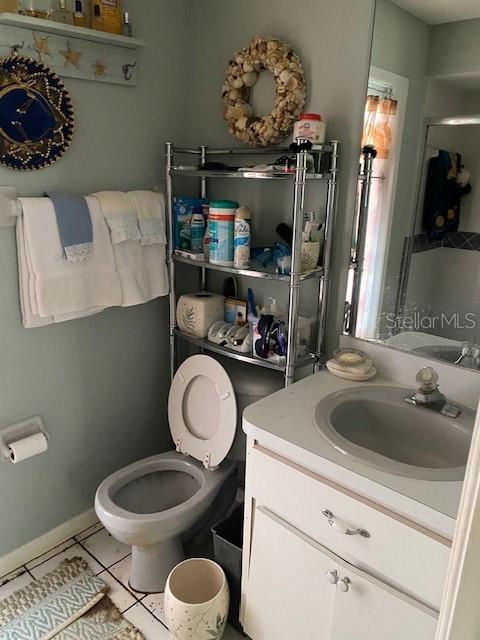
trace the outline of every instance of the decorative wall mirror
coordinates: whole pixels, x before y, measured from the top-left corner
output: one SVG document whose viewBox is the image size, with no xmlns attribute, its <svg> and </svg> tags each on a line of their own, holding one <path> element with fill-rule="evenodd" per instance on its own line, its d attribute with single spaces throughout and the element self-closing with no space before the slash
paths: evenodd
<svg viewBox="0 0 480 640">
<path fill-rule="evenodd" d="M 345 312 L 345 333 L 470 368 L 480 369 L 480 6 L 478 2 L 454 3 L 442 0 L 432 3 L 425 0 L 377 0 L 370 72 L 367 91 L 355 228 Z"/>
</svg>

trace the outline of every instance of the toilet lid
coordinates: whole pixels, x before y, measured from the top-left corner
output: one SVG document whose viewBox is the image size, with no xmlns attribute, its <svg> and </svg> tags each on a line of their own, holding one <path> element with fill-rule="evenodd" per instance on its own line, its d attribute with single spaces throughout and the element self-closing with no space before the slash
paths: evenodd
<svg viewBox="0 0 480 640">
<path fill-rule="evenodd" d="M 234 390 L 227 372 L 215 359 L 205 355 L 194 355 L 183 362 L 174 376 L 169 393 L 168 412 L 170 429 L 177 451 L 187 454 L 202 462 L 206 468 L 215 468 L 225 459 L 233 443 L 237 424 L 237 410 Z"/>
</svg>

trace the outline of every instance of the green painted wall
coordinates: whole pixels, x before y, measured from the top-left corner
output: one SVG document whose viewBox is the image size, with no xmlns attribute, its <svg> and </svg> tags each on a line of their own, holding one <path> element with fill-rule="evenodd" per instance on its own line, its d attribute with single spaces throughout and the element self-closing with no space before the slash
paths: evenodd
<svg viewBox="0 0 480 640">
<path fill-rule="evenodd" d="M 308 101 L 305 109 L 322 114 L 328 124 L 327 139 L 341 139 L 340 190 L 338 217 L 335 234 L 332 312 L 329 323 L 329 343 L 332 347 L 338 342 L 344 305 L 346 265 L 350 246 L 358 161 L 368 70 L 374 2 L 370 0 L 303 0 L 297 3 L 286 0 L 264 0 L 256 3 L 253 11 L 251 0 L 205 0 L 193 3 L 192 18 L 196 28 L 192 33 L 191 65 L 195 70 L 191 82 L 195 105 L 192 122 L 192 138 L 195 143 L 205 142 L 212 145 L 232 145 L 236 142 L 228 133 L 224 120 L 220 95 L 226 64 L 235 52 L 242 49 L 257 34 L 277 36 L 292 44 L 303 59 L 308 83 Z M 275 239 L 274 228 L 279 217 L 286 218 L 291 195 L 277 185 L 259 187 L 258 191 L 245 191 L 243 186 L 220 185 L 216 194 L 241 196 L 240 189 L 253 209 L 255 231 L 260 224 L 263 238 L 267 237 L 266 225 L 270 227 L 270 238 Z M 318 201 L 311 207 L 319 209 Z"/>
<path fill-rule="evenodd" d="M 282 0 L 263 0 L 252 5 L 249 0 L 139 0 L 128 0 L 137 35 L 148 41 L 149 47 L 140 54 L 140 86 L 134 90 L 94 83 L 67 81 L 77 108 L 78 127 L 73 147 L 57 165 L 36 174 L 22 175 L 0 169 L 0 184 L 15 185 L 22 195 L 38 194 L 55 185 L 85 193 L 100 188 L 148 187 L 161 180 L 163 144 L 169 138 L 184 144 L 234 145 L 225 128 L 220 98 L 224 67 L 231 55 L 257 33 L 272 34 L 292 42 L 304 58 L 309 84 L 309 108 L 323 113 L 329 124 L 328 136 L 342 139 L 341 195 L 335 245 L 335 267 L 333 293 L 339 312 L 333 314 L 330 332 L 332 343 L 337 340 L 345 287 L 344 276 L 350 241 L 359 144 L 363 113 L 373 15 L 373 0 L 301 0 L 300 4 Z M 167 302 L 162 300 L 129 310 L 110 310 L 96 317 L 37 330 L 23 331 L 19 318 L 14 234 L 9 229 L 0 231 L 0 423 L 39 412 L 52 436 L 49 452 L 18 466 L 0 465 L 0 556 L 90 507 L 96 486 L 109 472 L 135 459 L 170 446 L 165 403 L 168 387 Z"/>
<path fill-rule="evenodd" d="M 19 313 L 15 242 L 13 229 L 0 229 L 0 425 L 34 413 L 40 413 L 51 436 L 49 452 L 18 465 L 0 464 L 0 556 L 25 543 L 91 507 L 96 486 L 107 474 L 133 460 L 170 447 L 165 401 L 169 383 L 167 341 L 167 302 L 164 298 L 136 308 L 108 311 L 94 317 L 34 330 L 23 330 Z M 185 71 L 186 11 L 187 2 L 180 0 L 131 0 L 123 4 L 130 9 L 136 33 L 149 43 L 140 55 L 140 82 L 136 89 L 92 82 L 65 80 L 76 108 L 77 128 L 72 147 L 60 161 L 50 168 L 35 173 L 23 174 L 0 168 L 0 184 L 16 186 L 20 195 L 40 195 L 45 189 L 53 187 L 88 193 L 101 188 L 125 189 L 150 187 L 162 181 L 163 143 L 172 138 L 181 138 L 186 105 L 185 84 L 181 79 Z"/>
<path fill-rule="evenodd" d="M 480 70 L 480 18 L 438 25 L 431 27 L 432 38 L 428 61 L 428 75 L 437 76 L 452 74 L 474 73 L 478 74 Z"/>
</svg>

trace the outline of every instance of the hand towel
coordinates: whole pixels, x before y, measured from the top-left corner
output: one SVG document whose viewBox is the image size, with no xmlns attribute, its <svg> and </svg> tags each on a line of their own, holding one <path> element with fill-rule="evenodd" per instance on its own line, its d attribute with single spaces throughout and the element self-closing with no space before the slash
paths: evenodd
<svg viewBox="0 0 480 640">
<path fill-rule="evenodd" d="M 62 192 L 48 192 L 47 194 L 52 201 L 54 208 L 61 242 L 63 246 L 67 260 L 74 262 L 86 260 L 90 258 L 92 254 L 93 232 L 92 223 L 90 213 L 84 197 L 74 195 Z"/>
<path fill-rule="evenodd" d="M 113 249 L 117 271 L 121 286 L 121 307 L 129 307 L 145 303 L 158 297 L 169 295 L 169 283 L 166 262 L 166 244 L 154 244 L 142 247 L 139 240 L 128 240 L 114 245 Z M 89 206 L 92 206 L 92 201 L 96 200 L 97 195 L 87 199 Z M 97 200 L 97 208 L 101 206 Z"/>
<path fill-rule="evenodd" d="M 24 225 L 22 216 L 17 218 L 16 228 L 17 248 L 19 279 L 19 289 L 20 307 L 23 327 L 27 329 L 43 327 L 48 325 L 86 317 L 102 312 L 105 309 L 102 307 L 89 309 L 79 312 L 46 317 L 42 318 L 33 312 L 31 300 L 33 298 L 36 304 L 35 296 L 34 277 L 29 268 L 25 246 Z"/>
<path fill-rule="evenodd" d="M 138 191 L 132 191 L 127 194 L 130 199 L 133 209 L 137 217 L 141 235 L 141 245 L 146 246 L 154 244 L 166 244 L 167 240 L 165 228 L 165 200 L 163 194 L 150 191 L 136 190 Z"/>
<path fill-rule="evenodd" d="M 133 210 L 132 202 L 125 192 L 114 191 L 104 191 L 92 194 L 97 198 L 102 212 L 106 220 L 110 230 L 112 243 L 115 245 L 130 240 L 140 240 L 141 236 L 135 212 Z"/>
<path fill-rule="evenodd" d="M 25 251 L 31 275 L 29 291 L 31 308 L 34 315 L 46 318 L 53 316 L 55 321 L 61 321 L 72 317 L 65 318 L 66 314 L 74 314 L 77 318 L 107 307 L 121 305 L 121 290 L 120 283 L 115 267 L 115 260 L 107 226 L 94 198 L 87 198 L 93 227 L 93 246 L 91 260 L 71 263 L 65 259 L 63 248 L 59 237 L 55 214 L 51 200 L 47 198 L 22 198 Z"/>
</svg>

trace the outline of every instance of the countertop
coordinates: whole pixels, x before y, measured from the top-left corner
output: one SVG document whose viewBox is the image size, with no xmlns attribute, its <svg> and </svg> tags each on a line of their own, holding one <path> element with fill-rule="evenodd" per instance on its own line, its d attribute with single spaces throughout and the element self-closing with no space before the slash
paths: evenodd
<svg viewBox="0 0 480 640">
<path fill-rule="evenodd" d="M 404 387 L 407 391 L 412 388 L 378 376 L 366 383 L 350 382 L 336 377 L 326 371 L 322 371 L 277 392 L 247 407 L 243 415 L 243 430 L 250 436 L 266 447 L 314 472 L 319 473 L 383 505 L 395 512 L 408 517 L 442 535 L 452 539 L 463 485 L 463 481 L 432 481 L 394 475 L 366 465 L 360 460 L 337 451 L 321 433 L 314 421 L 314 409 L 323 398 L 332 393 L 362 385 Z"/>
</svg>

